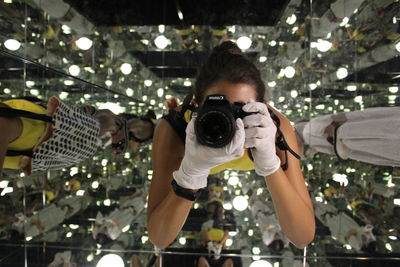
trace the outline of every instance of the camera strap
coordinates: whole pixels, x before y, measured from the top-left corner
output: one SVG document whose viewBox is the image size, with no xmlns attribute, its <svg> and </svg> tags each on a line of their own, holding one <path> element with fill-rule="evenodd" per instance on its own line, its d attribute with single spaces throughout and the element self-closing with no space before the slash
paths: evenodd
<svg viewBox="0 0 400 267">
<path fill-rule="evenodd" d="M 269 112 L 271 117 L 275 122 L 277 129 L 277 131 L 278 135 L 276 139 L 276 143 L 275 143 L 277 147 L 285 152 L 285 163 L 281 165 L 281 167 L 284 171 L 285 170 L 288 168 L 288 151 L 295 157 L 300 160 L 301 158 L 297 153 L 292 150 L 286 141 L 284 136 L 281 130 L 280 129 L 280 120 L 271 109 L 268 109 Z"/>
<path fill-rule="evenodd" d="M 184 117 L 186 112 L 189 110 L 193 113 L 195 111 L 195 107 L 193 101 L 193 94 L 190 94 L 185 97 L 183 102 L 181 111 L 182 117 Z"/>
<path fill-rule="evenodd" d="M 181 110 L 179 111 L 173 109 L 169 110 L 168 114 L 164 115 L 163 118 L 164 119 L 169 123 L 178 135 L 182 141 L 184 143 L 185 143 L 186 135 L 186 128 L 188 123 L 186 122 L 185 117 L 186 116 L 187 112 L 192 113 L 196 110 L 192 102 L 193 98 L 193 94 L 188 94 L 185 98 L 181 107 Z"/>
</svg>

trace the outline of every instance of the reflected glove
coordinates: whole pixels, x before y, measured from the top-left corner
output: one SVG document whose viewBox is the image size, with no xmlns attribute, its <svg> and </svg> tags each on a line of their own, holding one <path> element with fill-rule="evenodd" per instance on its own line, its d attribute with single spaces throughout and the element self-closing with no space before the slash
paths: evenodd
<svg viewBox="0 0 400 267">
<path fill-rule="evenodd" d="M 215 260 L 217 260 L 221 257 L 222 245 L 219 243 L 211 241 L 210 241 L 207 243 L 209 254 L 212 254 Z"/>
<path fill-rule="evenodd" d="M 230 143 L 224 147 L 220 148 L 213 148 L 202 145 L 198 143 L 194 128 L 194 123 L 195 119 L 192 119 L 187 126 L 186 131 L 185 153 L 179 169 L 173 173 L 173 176 L 178 185 L 187 189 L 198 189 L 206 187 L 207 183 L 207 178 L 211 169 L 214 167 L 224 163 L 243 156 L 244 152 L 245 135 L 243 122 L 240 118 L 236 120 L 236 132 L 234 137 Z"/>
<path fill-rule="evenodd" d="M 259 102 L 250 102 L 242 107 L 245 112 L 257 112 L 259 113 L 246 116 L 243 120 L 245 128 L 245 133 L 246 137 L 245 144 L 245 148 L 251 148 L 251 152 L 254 160 L 255 170 L 258 175 L 263 176 L 267 176 L 273 173 L 279 169 L 281 163 L 279 158 L 276 154 L 275 139 L 277 129 L 269 114 L 266 104 Z"/>
</svg>

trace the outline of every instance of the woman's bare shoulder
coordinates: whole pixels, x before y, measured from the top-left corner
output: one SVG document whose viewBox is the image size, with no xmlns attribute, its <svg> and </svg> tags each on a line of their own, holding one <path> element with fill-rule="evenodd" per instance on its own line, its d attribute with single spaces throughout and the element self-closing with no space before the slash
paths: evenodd
<svg viewBox="0 0 400 267">
<path fill-rule="evenodd" d="M 182 141 L 176 131 L 166 119 L 161 119 L 157 124 L 154 132 L 153 143 L 153 147 L 159 143 L 163 143 L 163 146 L 180 147 L 184 147 L 184 145 Z M 172 110 L 179 112 L 181 111 L 182 107 L 182 105 L 178 105 L 176 98 L 172 98 L 167 100 L 164 104 L 170 112 Z"/>
<path fill-rule="evenodd" d="M 159 147 L 164 150 L 164 149 L 168 149 L 170 154 L 171 153 L 179 153 L 179 154 L 183 153 L 184 144 L 183 143 L 176 132 L 167 120 L 163 119 L 161 119 L 157 124 L 154 132 L 153 141 L 153 149 L 157 149 Z"/>
<path fill-rule="evenodd" d="M 273 112 L 278 118 L 280 122 L 281 127 L 284 129 L 290 127 L 288 128 L 292 128 L 290 120 L 277 109 L 268 104 L 266 104 L 268 108 L 269 109 L 273 111 Z"/>
</svg>

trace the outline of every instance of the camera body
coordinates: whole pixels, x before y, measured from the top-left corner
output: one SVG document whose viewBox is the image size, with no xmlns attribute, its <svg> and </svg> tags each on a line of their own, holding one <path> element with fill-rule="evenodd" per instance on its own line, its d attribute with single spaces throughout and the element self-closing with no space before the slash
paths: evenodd
<svg viewBox="0 0 400 267">
<path fill-rule="evenodd" d="M 203 145 L 215 148 L 223 147 L 230 143 L 234 136 L 236 131 L 236 118 L 242 118 L 257 112 L 245 112 L 242 108 L 245 104 L 237 102 L 231 104 L 224 95 L 216 94 L 207 96 L 207 97 L 204 103 L 197 111 L 196 119 L 194 127 L 198 142 Z"/>
</svg>

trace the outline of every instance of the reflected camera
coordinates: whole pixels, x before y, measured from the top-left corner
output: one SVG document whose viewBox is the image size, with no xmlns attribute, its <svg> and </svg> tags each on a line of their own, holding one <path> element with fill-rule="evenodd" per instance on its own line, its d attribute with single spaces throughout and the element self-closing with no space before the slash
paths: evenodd
<svg viewBox="0 0 400 267">
<path fill-rule="evenodd" d="M 203 145 L 215 148 L 223 147 L 230 143 L 234 136 L 236 131 L 236 119 L 239 118 L 243 119 L 246 116 L 257 112 L 246 112 L 241 108 L 245 105 L 242 103 L 236 102 L 232 104 L 228 101 L 224 95 L 214 94 L 216 95 L 209 95 L 202 106 L 198 110 L 194 127 L 198 142 Z"/>
</svg>

